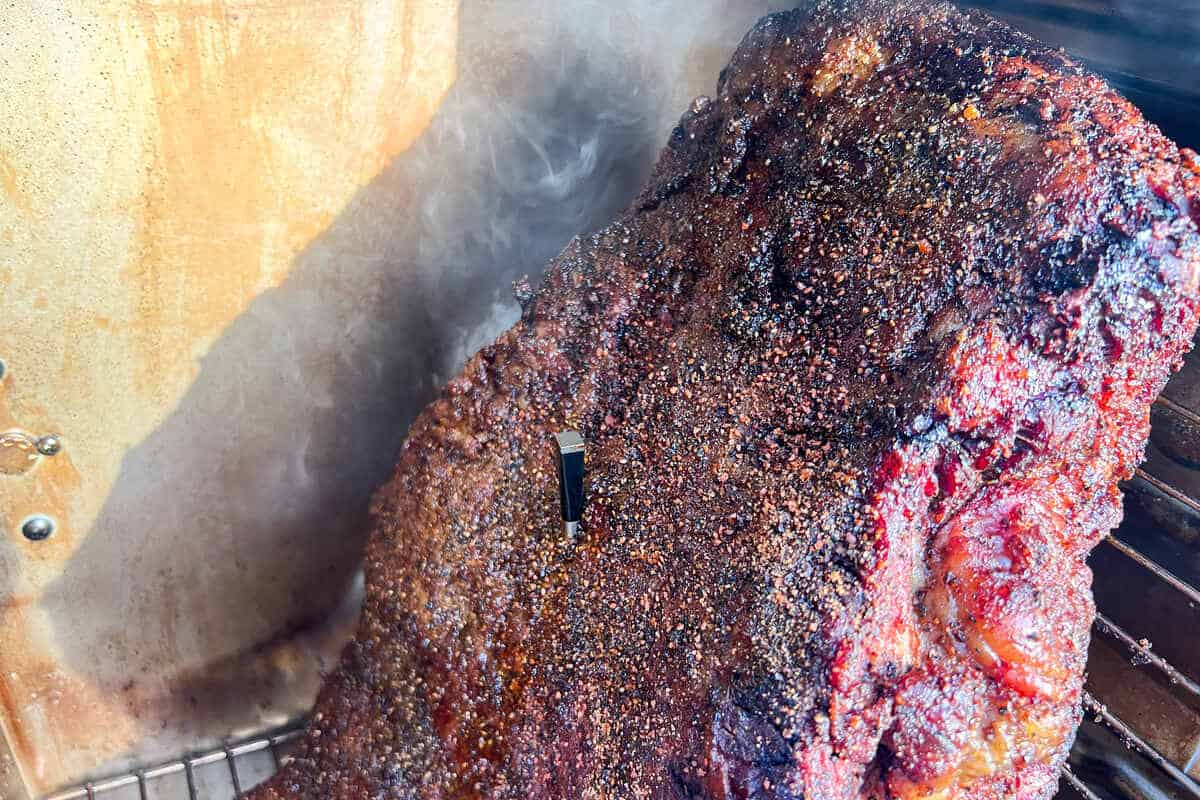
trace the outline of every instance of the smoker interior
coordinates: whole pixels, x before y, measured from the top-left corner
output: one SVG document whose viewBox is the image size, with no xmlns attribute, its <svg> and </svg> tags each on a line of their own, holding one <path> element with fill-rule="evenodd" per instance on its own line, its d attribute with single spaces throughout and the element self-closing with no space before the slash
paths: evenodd
<svg viewBox="0 0 1200 800">
<path fill-rule="evenodd" d="M 1193 354 L 1152 409 L 1153 430 L 1145 464 L 1125 486 L 1125 520 L 1118 530 L 1097 548 L 1091 560 L 1098 613 L 1091 644 L 1084 717 L 1058 797 L 1097 800 L 1200 798 L 1200 355 Z M 1041 39 L 1063 46 L 1101 72 L 1169 135 L 1184 146 L 1200 146 L 1200 0 L 1061 0 L 1055 1 L 985 0 L 973 4 L 1007 19 Z M 299 721 L 283 731 L 269 731 L 222 748 L 57 794 L 53 800 L 95 797 L 104 800 L 150 800 L 154 798 L 229 798 L 244 792 L 275 770 L 297 738 Z"/>
</svg>

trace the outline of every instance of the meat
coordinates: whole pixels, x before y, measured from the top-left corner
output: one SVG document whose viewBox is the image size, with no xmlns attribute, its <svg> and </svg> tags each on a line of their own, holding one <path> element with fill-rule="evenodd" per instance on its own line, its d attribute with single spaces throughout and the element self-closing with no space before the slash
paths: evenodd
<svg viewBox="0 0 1200 800">
<path fill-rule="evenodd" d="M 934 2 L 828 2 L 764 19 L 749 33 L 721 78 L 716 99 L 698 99 L 673 134 L 649 185 L 626 214 L 602 232 L 575 240 L 554 263 L 515 327 L 477 355 L 413 425 L 391 482 L 377 494 L 365 565 L 368 591 L 358 635 L 320 695 L 299 756 L 253 798 L 285 798 L 906 799 L 1028 800 L 1051 797 L 1077 721 L 1092 608 L 1086 554 L 1120 518 L 1119 483 L 1142 457 L 1151 403 L 1191 342 L 1198 314 L 1200 158 L 1173 145 L 1095 75 L 992 19 Z M 560 521 L 552 434 L 577 429 L 588 441 L 586 514 L 577 537 L 568 537 Z"/>
</svg>

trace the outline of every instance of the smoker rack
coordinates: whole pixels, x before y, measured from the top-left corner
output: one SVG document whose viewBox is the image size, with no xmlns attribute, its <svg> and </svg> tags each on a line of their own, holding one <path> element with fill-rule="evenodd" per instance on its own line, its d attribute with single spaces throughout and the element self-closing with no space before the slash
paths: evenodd
<svg viewBox="0 0 1200 800">
<path fill-rule="evenodd" d="M 1093 629 L 1083 720 L 1060 782 L 1059 800 L 1200 800 L 1200 355 L 1193 355 L 1152 409 L 1153 430 L 1146 463 L 1125 486 L 1126 520 L 1119 529 L 1098 546 L 1091 559 L 1098 612 Z M 1177 142 L 1200 149 L 1200 56 L 1200 0 L 973 0 L 964 3 L 992 12 L 1045 41 L 1063 45 L 1102 74 Z M 240 796 L 279 769 L 301 737 L 302 720 L 285 727 L 167 763 L 97 781 L 49 796 L 46 800 L 225 800 Z"/>
<path fill-rule="evenodd" d="M 134 771 L 51 795 L 46 800 L 189 800 L 228 800 L 238 798 L 271 775 L 287 762 L 302 733 L 298 722 L 280 730 L 202 753 L 191 755 L 147 769 Z"/>
</svg>

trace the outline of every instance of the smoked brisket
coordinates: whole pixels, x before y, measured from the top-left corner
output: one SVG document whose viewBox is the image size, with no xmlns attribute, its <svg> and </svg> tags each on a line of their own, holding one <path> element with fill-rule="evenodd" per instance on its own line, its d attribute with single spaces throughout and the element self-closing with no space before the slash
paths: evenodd
<svg viewBox="0 0 1200 800">
<path fill-rule="evenodd" d="M 1200 161 L 1174 145 L 1102 81 L 1069 58 L 986 16 L 939 3 L 841 0 L 764 18 L 747 36 L 721 77 L 715 98 L 697 100 L 674 131 L 648 186 L 619 220 L 570 244 L 526 303 L 519 323 L 472 359 L 413 425 L 392 479 L 378 494 L 365 562 L 367 593 L 358 634 L 320 695 L 297 758 L 253 796 L 256 800 L 398 798 L 730 800 L 877 798 L 1049 799 L 1077 724 L 1093 604 L 1086 555 L 1121 517 L 1119 484 L 1142 458 L 1150 405 L 1193 339 L 1200 254 Z M 572 428 L 587 439 L 586 512 L 577 536 L 566 534 L 560 517 L 552 435 Z"/>
</svg>

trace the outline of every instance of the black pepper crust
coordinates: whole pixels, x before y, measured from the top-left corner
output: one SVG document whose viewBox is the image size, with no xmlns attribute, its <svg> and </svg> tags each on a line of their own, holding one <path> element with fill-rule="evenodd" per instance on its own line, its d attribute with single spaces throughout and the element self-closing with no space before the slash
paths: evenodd
<svg viewBox="0 0 1200 800">
<path fill-rule="evenodd" d="M 251 798 L 1049 798 L 1074 731 L 1091 609 L 1086 552 L 1120 517 L 1116 483 L 1142 457 L 1148 405 L 1189 343 L 1196 324 L 1200 166 L 1079 65 L 987 17 L 935 2 L 825 2 L 763 19 L 747 36 L 721 77 L 716 99 L 698 99 L 673 133 L 650 183 L 626 214 L 602 232 L 575 240 L 553 264 L 514 328 L 476 356 L 413 425 L 391 482 L 378 493 L 365 565 L 368 589 L 359 632 L 320 695 L 298 758 Z M 580 539 L 566 539 L 558 515 L 551 434 L 574 427 L 588 439 L 588 505 Z"/>
</svg>

